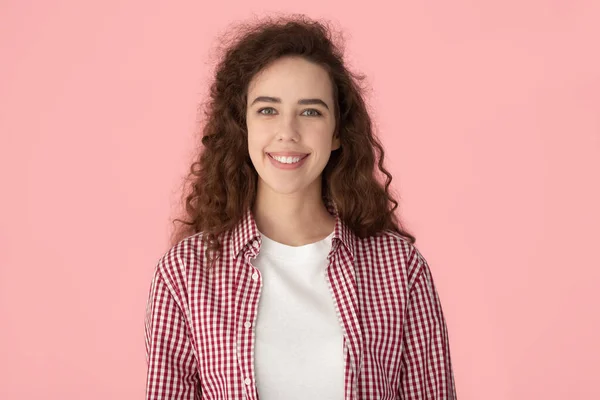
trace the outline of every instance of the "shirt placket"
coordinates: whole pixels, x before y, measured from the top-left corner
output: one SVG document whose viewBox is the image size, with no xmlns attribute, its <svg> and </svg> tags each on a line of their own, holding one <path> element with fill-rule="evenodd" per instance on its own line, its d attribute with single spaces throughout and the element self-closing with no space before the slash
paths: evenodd
<svg viewBox="0 0 600 400">
<path fill-rule="evenodd" d="M 349 255 L 342 251 L 336 255 L 334 255 L 335 248 L 328 257 L 330 260 L 326 274 L 326 279 L 333 297 L 338 313 L 339 321 L 343 329 L 345 347 L 349 354 L 350 369 L 345 365 L 345 400 L 359 400 L 358 387 L 358 380 L 362 363 L 362 356 L 363 336 L 359 320 L 359 308 L 357 284 L 355 271 Z"/>
<path fill-rule="evenodd" d="M 246 395 L 246 399 L 251 400 L 258 400 L 259 398 L 255 380 L 254 367 L 253 369 L 254 357 L 255 325 L 258 311 L 258 302 L 262 286 L 262 278 L 259 271 L 250 263 L 250 259 L 256 256 L 257 252 L 257 243 L 253 242 L 253 249 L 245 256 L 244 271 L 241 278 L 245 280 L 243 284 L 245 288 L 242 292 L 240 307 L 236 328 L 236 332 L 237 344 L 236 342 L 238 368 L 241 372 L 242 383 Z"/>
</svg>

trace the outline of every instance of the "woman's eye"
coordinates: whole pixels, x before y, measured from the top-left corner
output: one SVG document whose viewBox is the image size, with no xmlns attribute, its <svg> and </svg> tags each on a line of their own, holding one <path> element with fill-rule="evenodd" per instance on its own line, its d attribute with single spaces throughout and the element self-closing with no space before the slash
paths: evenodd
<svg viewBox="0 0 600 400">
<path fill-rule="evenodd" d="M 315 109 L 308 109 L 304 111 L 307 112 L 314 112 L 314 114 L 308 116 L 318 116 L 322 114 L 317 110 Z"/>
<path fill-rule="evenodd" d="M 274 109 L 270 107 L 266 107 L 268 108 L 263 108 L 258 111 L 259 114 L 268 115 L 272 114 L 270 113 L 265 113 L 262 111 L 269 110 L 273 110 L 274 112 Z"/>
</svg>

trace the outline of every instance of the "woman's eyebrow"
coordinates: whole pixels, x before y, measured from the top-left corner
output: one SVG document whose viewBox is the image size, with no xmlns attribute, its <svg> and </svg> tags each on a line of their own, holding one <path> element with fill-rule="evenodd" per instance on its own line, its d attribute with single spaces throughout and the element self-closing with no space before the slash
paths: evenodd
<svg viewBox="0 0 600 400">
<path fill-rule="evenodd" d="M 281 103 L 281 99 L 276 97 L 264 96 L 258 96 L 252 101 L 251 106 L 258 102 Z M 299 99 L 298 104 L 306 105 L 309 104 L 318 104 L 323 106 L 329 110 L 329 108 L 326 103 L 322 100 L 318 98 L 313 98 L 309 99 Z"/>
</svg>

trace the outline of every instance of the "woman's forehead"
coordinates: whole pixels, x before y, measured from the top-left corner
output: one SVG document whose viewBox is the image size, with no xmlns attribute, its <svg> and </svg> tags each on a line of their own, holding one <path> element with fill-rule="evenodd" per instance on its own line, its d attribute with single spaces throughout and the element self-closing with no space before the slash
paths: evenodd
<svg viewBox="0 0 600 400">
<path fill-rule="evenodd" d="M 330 100 L 332 95 L 331 81 L 326 70 L 320 66 L 302 59 L 285 59 L 268 66 L 258 73 L 251 81 L 249 87 L 249 93 L 253 95 L 251 101 L 258 96 L 267 96 L 279 98 L 283 102 L 297 101 L 303 98 L 326 97 Z"/>
</svg>

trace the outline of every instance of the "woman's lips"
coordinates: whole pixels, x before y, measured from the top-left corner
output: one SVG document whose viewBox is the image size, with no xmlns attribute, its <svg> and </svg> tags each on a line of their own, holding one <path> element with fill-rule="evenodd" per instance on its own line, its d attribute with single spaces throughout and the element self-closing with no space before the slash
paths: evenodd
<svg viewBox="0 0 600 400">
<path fill-rule="evenodd" d="M 267 153 L 269 159 L 274 166 L 280 169 L 287 170 L 291 170 L 296 169 L 302 166 L 303 165 L 310 154 L 311 153 L 307 154 L 297 162 L 295 163 L 290 164 L 282 163 L 273 158 L 270 153 Z"/>
<path fill-rule="evenodd" d="M 308 155 L 311 153 L 305 153 L 285 152 L 280 152 L 282 153 L 276 152 L 267 152 L 266 154 L 270 155 L 270 156 L 289 157 L 303 157 Z"/>
</svg>

